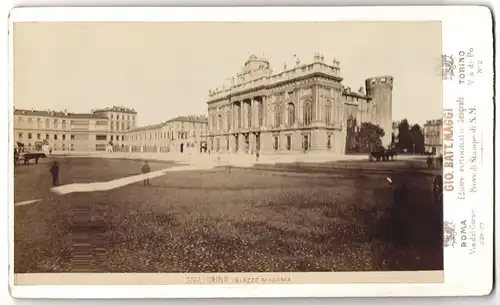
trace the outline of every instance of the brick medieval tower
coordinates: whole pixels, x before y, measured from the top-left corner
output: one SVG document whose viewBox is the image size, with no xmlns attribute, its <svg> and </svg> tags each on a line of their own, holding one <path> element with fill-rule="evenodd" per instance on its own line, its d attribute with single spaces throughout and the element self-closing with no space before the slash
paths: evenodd
<svg viewBox="0 0 500 305">
<path fill-rule="evenodd" d="M 393 80 L 393 76 L 381 76 L 369 78 L 365 82 L 367 95 L 372 96 L 373 110 L 371 123 L 377 124 L 384 130 L 385 134 L 382 140 L 382 145 L 387 148 L 391 144 L 392 136 L 392 100 Z"/>
</svg>

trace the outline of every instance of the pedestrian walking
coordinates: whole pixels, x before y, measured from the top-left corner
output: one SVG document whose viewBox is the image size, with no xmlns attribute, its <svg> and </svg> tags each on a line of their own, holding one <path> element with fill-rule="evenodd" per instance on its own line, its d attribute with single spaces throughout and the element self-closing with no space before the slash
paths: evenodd
<svg viewBox="0 0 500 305">
<path fill-rule="evenodd" d="M 431 155 L 429 155 L 427 159 L 427 162 L 428 168 L 433 168 L 433 159 Z"/>
<path fill-rule="evenodd" d="M 150 168 L 147 159 L 144 163 L 144 164 L 141 169 L 142 173 L 145 174 L 150 172 Z M 144 185 L 150 185 L 150 179 L 148 178 L 144 180 Z"/>
<path fill-rule="evenodd" d="M 55 186 L 59 185 L 59 165 L 57 161 L 54 161 L 52 167 L 51 165 L 50 171 L 52 175 L 52 185 Z"/>
<path fill-rule="evenodd" d="M 443 164 L 443 156 L 441 153 L 437 159 L 437 164 L 438 168 L 442 168 Z"/>
</svg>

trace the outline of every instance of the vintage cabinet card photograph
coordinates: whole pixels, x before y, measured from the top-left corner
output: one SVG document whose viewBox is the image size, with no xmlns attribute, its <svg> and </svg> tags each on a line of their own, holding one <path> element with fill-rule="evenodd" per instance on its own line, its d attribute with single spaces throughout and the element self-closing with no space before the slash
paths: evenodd
<svg viewBox="0 0 500 305">
<path fill-rule="evenodd" d="M 411 7 L 263 8 L 18 8 L 10 12 L 10 61 L 9 168 L 10 291 L 14 297 L 96 298 L 305 297 L 486 295 L 493 289 L 493 45 L 491 12 L 485 7 Z"/>
</svg>

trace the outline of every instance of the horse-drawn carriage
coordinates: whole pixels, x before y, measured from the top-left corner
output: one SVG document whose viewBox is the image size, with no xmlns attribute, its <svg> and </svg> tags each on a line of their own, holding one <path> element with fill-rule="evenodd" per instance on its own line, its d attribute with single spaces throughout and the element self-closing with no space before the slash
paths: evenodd
<svg viewBox="0 0 500 305">
<path fill-rule="evenodd" d="M 22 162 L 27 165 L 31 163 L 29 162 L 33 159 L 35 164 L 38 164 L 40 158 L 46 158 L 46 154 L 42 152 L 32 151 L 25 151 L 25 147 L 23 143 L 18 142 L 16 147 L 14 149 L 14 164 L 16 165 L 21 163 Z"/>
<path fill-rule="evenodd" d="M 387 161 L 394 160 L 397 154 L 395 150 L 390 149 L 386 150 L 384 149 L 379 150 L 370 152 L 370 161 Z"/>
</svg>

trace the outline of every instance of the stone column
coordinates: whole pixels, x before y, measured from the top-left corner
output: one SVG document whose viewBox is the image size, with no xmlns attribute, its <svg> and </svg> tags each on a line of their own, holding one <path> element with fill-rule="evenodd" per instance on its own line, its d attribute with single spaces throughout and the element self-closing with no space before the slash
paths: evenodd
<svg viewBox="0 0 500 305">
<path fill-rule="evenodd" d="M 250 119 L 252 119 L 248 117 L 248 113 L 250 109 L 251 105 L 250 100 L 247 100 L 245 103 L 245 124 L 246 122 L 245 127 L 246 128 L 248 129 L 250 126 Z"/>
<path fill-rule="evenodd" d="M 312 121 L 314 122 L 318 122 L 321 120 L 320 111 L 320 89 L 318 85 L 315 85 L 313 89 L 313 95 L 314 93 L 313 102 L 313 114 L 314 116 Z"/>
<path fill-rule="evenodd" d="M 268 117 L 268 105 L 269 97 L 267 96 L 263 96 L 262 99 L 262 105 L 263 123 L 263 127 L 267 127 L 269 126 Z"/>
<path fill-rule="evenodd" d="M 251 106 L 252 112 L 251 110 L 252 117 L 251 115 L 252 121 L 252 125 L 253 127 L 257 127 L 258 125 L 258 119 L 257 121 L 258 115 L 256 110 L 257 108 L 257 102 L 254 96 L 251 100 Z"/>
<path fill-rule="evenodd" d="M 236 131 L 237 130 L 236 121 L 237 116 L 236 115 L 236 105 L 233 101 L 232 106 L 232 125 L 233 131 Z"/>
<path fill-rule="evenodd" d="M 296 108 L 297 106 L 297 115 L 296 120 L 298 124 L 302 125 L 303 123 L 303 110 L 304 112 L 303 106 L 304 108 L 304 102 L 301 100 L 300 99 L 297 103 Z"/>
<path fill-rule="evenodd" d="M 246 103 L 245 115 L 246 121 L 246 128 L 250 128 L 252 121 L 251 121 L 253 113 L 251 112 L 252 108 L 252 101 L 250 98 Z M 248 115 L 249 113 L 250 111 L 250 116 Z"/>
<path fill-rule="evenodd" d="M 240 103 L 239 114 L 240 112 L 240 124 L 242 130 L 244 127 L 244 104 L 243 99 Z"/>
</svg>

